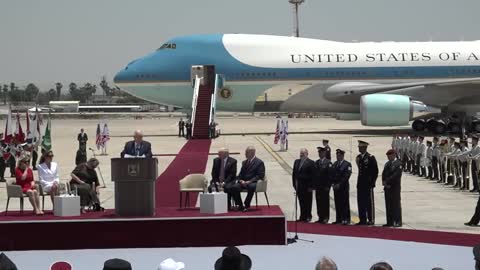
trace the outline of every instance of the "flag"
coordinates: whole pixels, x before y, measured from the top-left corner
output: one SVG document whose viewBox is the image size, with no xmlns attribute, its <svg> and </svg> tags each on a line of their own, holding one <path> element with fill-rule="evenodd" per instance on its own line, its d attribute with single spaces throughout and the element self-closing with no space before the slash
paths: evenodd
<svg viewBox="0 0 480 270">
<path fill-rule="evenodd" d="M 109 134 L 109 130 L 107 125 L 105 122 L 102 134 L 102 145 L 104 146 L 106 142 L 110 139 Z"/>
<path fill-rule="evenodd" d="M 102 144 L 102 137 L 100 127 L 100 123 L 97 124 L 96 137 L 96 142 L 97 150 L 99 150 Z"/>
<path fill-rule="evenodd" d="M 274 144 L 278 144 L 278 143 L 280 136 L 280 129 L 279 125 L 280 121 L 281 120 L 277 119 L 277 123 L 275 135 L 274 140 Z"/>
<path fill-rule="evenodd" d="M 25 133 L 24 133 L 21 125 L 19 112 L 17 111 L 17 118 L 15 134 L 16 143 L 24 143 L 25 141 Z"/>
<path fill-rule="evenodd" d="M 51 130 L 51 122 L 50 115 L 49 115 L 47 123 L 45 130 L 44 136 L 42 138 L 41 146 L 44 151 L 49 151 L 52 149 Z"/>
<path fill-rule="evenodd" d="M 32 134 L 33 140 L 35 144 L 35 147 L 38 147 L 42 142 L 41 130 L 40 128 L 41 124 L 40 119 L 40 115 L 37 107 L 36 106 L 35 111 L 34 121 L 32 121 L 32 125 L 34 128 Z"/>
<path fill-rule="evenodd" d="M 281 129 L 280 134 L 280 138 L 281 144 L 285 144 L 286 137 L 285 130 L 286 125 L 285 124 L 284 120 L 281 120 L 280 131 Z"/>
<path fill-rule="evenodd" d="M 5 144 L 10 144 L 13 138 L 14 134 L 12 124 L 12 116 L 11 107 L 9 107 L 5 130 L 3 139 Z"/>
</svg>

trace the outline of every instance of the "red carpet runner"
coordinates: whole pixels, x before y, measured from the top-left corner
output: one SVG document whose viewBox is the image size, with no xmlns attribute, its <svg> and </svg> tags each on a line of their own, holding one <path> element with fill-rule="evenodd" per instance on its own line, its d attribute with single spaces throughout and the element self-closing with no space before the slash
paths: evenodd
<svg viewBox="0 0 480 270">
<path fill-rule="evenodd" d="M 204 173 L 206 167 L 211 141 L 209 140 L 188 140 L 187 142 L 182 148 L 176 157 L 159 177 L 156 183 L 156 207 L 179 207 L 179 186 L 178 182 L 186 175 L 194 173 Z M 190 196 L 190 200 L 191 206 L 194 206 L 196 202 L 197 196 L 192 193 Z"/>
</svg>

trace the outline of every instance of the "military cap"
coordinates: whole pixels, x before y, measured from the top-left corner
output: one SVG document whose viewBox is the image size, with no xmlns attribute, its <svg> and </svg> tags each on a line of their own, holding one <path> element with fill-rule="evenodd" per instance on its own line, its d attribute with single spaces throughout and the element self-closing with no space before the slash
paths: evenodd
<svg viewBox="0 0 480 270">
<path fill-rule="evenodd" d="M 358 140 L 358 146 L 360 147 L 365 146 L 365 147 L 369 145 L 370 144 L 366 142 L 361 140 Z"/>
<path fill-rule="evenodd" d="M 454 137 L 450 137 L 449 139 L 454 141 L 455 140 L 457 139 Z"/>
<path fill-rule="evenodd" d="M 318 152 L 324 151 L 327 149 L 325 147 L 319 146 L 317 148 Z"/>
<path fill-rule="evenodd" d="M 122 259 L 114 258 L 115 259 L 110 259 L 106 261 L 105 261 L 103 270 L 132 270 L 132 267 L 130 263 L 129 262 Z"/>
<path fill-rule="evenodd" d="M 386 153 L 386 155 L 392 155 L 396 154 L 396 151 L 393 149 L 389 149 Z"/>
<path fill-rule="evenodd" d="M 322 142 L 327 143 L 330 141 L 327 139 L 323 139 Z"/>
<path fill-rule="evenodd" d="M 343 154 L 346 152 L 340 149 L 336 149 L 336 153 L 339 154 Z"/>
<path fill-rule="evenodd" d="M 478 261 L 480 261 L 480 244 L 477 245 L 473 247 L 473 251 L 474 259 Z"/>
<path fill-rule="evenodd" d="M 474 140 L 478 141 L 479 139 L 478 135 L 472 135 L 472 140 Z"/>
</svg>

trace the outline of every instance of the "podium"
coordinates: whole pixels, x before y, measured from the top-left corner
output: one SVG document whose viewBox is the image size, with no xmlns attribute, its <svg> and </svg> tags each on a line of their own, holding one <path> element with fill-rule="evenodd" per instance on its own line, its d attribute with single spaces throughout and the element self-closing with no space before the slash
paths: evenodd
<svg viewBox="0 0 480 270">
<path fill-rule="evenodd" d="M 115 213 L 119 216 L 153 216 L 155 212 L 155 181 L 158 175 L 158 160 L 155 158 L 111 158 L 111 178 L 115 185 Z"/>
</svg>

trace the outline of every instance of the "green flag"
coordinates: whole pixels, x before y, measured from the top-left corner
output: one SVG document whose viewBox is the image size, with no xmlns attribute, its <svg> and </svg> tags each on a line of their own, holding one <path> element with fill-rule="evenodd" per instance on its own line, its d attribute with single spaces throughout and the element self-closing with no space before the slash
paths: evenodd
<svg viewBox="0 0 480 270">
<path fill-rule="evenodd" d="M 45 131 L 42 141 L 42 145 L 41 146 L 44 151 L 48 151 L 52 149 L 51 132 L 51 124 L 50 113 L 49 116 Z"/>
</svg>

